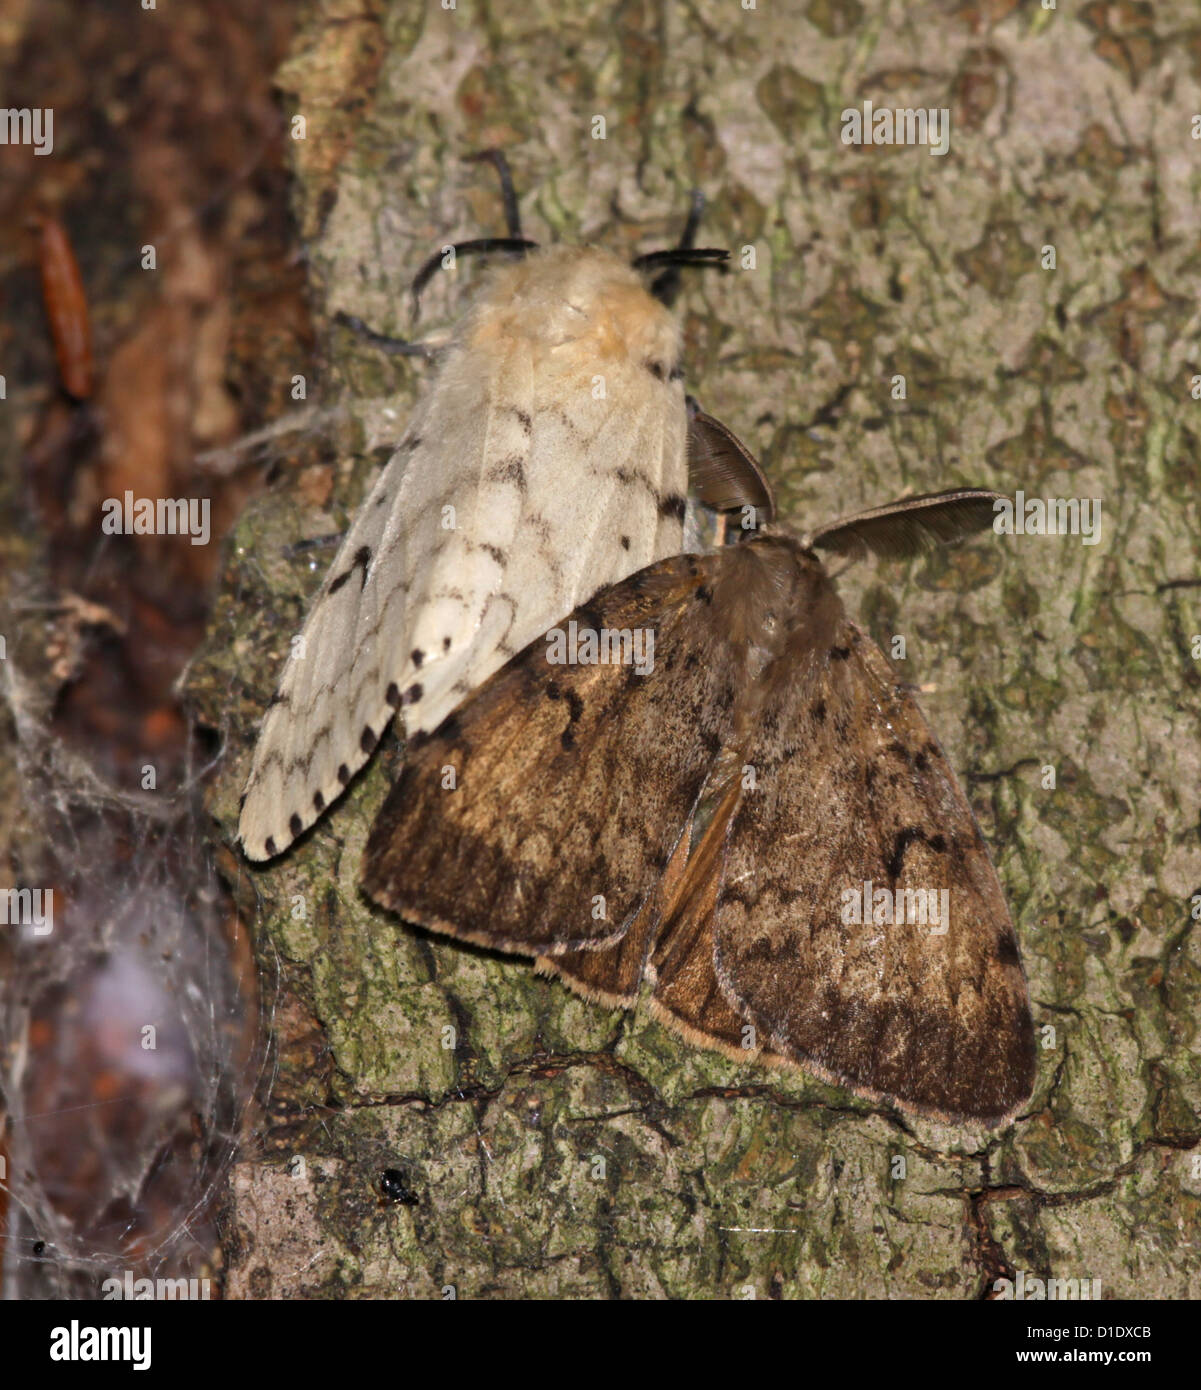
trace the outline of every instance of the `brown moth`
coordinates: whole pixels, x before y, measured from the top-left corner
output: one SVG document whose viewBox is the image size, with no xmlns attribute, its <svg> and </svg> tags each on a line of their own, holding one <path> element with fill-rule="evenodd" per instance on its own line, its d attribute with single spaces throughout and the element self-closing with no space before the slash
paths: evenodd
<svg viewBox="0 0 1201 1390">
<path fill-rule="evenodd" d="M 600 634 L 597 661 L 551 662 L 563 632 L 555 628 L 513 658 L 432 733 L 411 740 L 406 763 L 373 828 L 364 859 L 364 887 L 373 899 L 412 922 L 487 947 L 527 955 L 591 1001 L 629 1008 L 646 981 L 653 1011 L 689 1040 L 736 1057 L 802 1067 L 824 1080 L 939 1120 L 995 1125 L 1013 1117 L 1031 1095 L 1035 1070 L 1033 1028 L 1015 932 L 981 833 L 950 768 L 911 694 L 867 635 L 848 617 L 816 552 L 908 554 L 989 526 L 997 494 L 972 489 L 911 498 L 828 525 L 798 540 L 776 526 L 715 553 L 668 557 L 599 592 L 559 626 L 569 634 Z M 950 905 L 940 924 L 881 919 L 875 907 L 881 890 L 907 909 L 928 900 Z M 652 661 L 618 661 L 642 632 Z"/>
</svg>

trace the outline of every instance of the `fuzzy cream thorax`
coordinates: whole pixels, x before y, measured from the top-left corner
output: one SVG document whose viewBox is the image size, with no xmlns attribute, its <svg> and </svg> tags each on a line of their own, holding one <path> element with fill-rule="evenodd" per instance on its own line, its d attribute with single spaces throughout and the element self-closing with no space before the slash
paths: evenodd
<svg viewBox="0 0 1201 1390">
<path fill-rule="evenodd" d="M 519 262 L 496 269 L 464 325 L 463 338 L 468 349 L 503 350 L 508 345 L 529 347 L 537 368 L 564 371 L 593 369 L 603 371 L 606 363 L 655 363 L 669 373 L 677 364 L 681 348 L 680 330 L 671 313 L 648 292 L 642 276 L 632 267 L 607 251 L 591 248 L 551 247 L 535 251 Z"/>
</svg>

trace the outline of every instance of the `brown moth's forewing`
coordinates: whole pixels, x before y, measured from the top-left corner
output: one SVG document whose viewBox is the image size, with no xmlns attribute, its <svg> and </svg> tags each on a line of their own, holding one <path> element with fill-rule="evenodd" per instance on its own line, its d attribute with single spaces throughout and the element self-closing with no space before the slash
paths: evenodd
<svg viewBox="0 0 1201 1390">
<path fill-rule="evenodd" d="M 1016 937 L 980 831 L 949 766 L 909 692 L 868 637 L 843 614 L 828 582 L 811 559 L 795 623 L 755 686 L 757 699 L 740 752 L 755 777 L 724 828 L 723 876 L 712 917 L 715 974 L 725 994 L 757 1031 L 759 1045 L 869 1096 L 891 1096 L 929 1116 L 997 1122 L 1011 1115 L 1031 1094 L 1035 1065 L 1033 1031 Z M 933 926 L 844 921 L 848 895 L 868 884 L 897 895 L 949 891 L 949 921 Z"/>
<path fill-rule="evenodd" d="M 708 556 L 667 559 L 603 591 L 566 621 L 594 628 L 654 627 L 654 670 L 642 677 L 618 665 L 549 666 L 546 642 L 530 644 L 427 740 L 417 742 L 373 829 L 365 856 L 364 885 L 374 899 L 418 923 L 479 943 L 531 955 L 590 1000 L 628 1006 L 645 972 L 653 982 L 652 1008 L 691 1040 L 738 1055 L 805 1067 L 819 1076 L 934 1117 L 994 1124 L 1014 1114 L 1032 1091 L 1034 1069 L 1033 1031 L 1013 925 L 972 813 L 917 707 L 880 652 L 848 618 L 815 554 L 786 536 L 762 536 Z M 945 935 L 920 926 L 844 922 L 846 893 L 865 882 L 899 895 L 918 888 L 952 895 Z M 446 768 L 455 768 L 455 790 L 444 790 Z"/>
<path fill-rule="evenodd" d="M 373 898 L 413 921 L 480 944 L 533 955 L 556 954 L 615 941 L 624 935 L 670 863 L 716 755 L 732 728 L 737 691 L 732 637 L 707 620 L 713 596 L 704 559 L 678 555 L 602 591 L 551 631 L 655 631 L 654 674 L 643 677 L 624 664 L 551 664 L 548 640 L 538 638 L 491 678 L 428 738 L 411 741 L 405 765 L 373 828 L 364 858 L 364 887 Z M 446 790 L 447 770 L 453 770 L 454 790 Z M 623 993 L 614 981 L 600 993 Z"/>
</svg>

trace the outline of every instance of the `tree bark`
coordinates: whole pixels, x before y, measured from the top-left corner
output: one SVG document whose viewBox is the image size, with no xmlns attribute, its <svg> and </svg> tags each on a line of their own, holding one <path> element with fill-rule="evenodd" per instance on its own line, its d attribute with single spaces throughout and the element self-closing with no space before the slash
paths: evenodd
<svg viewBox="0 0 1201 1390">
<path fill-rule="evenodd" d="M 640 1011 L 606 1012 L 512 960 L 416 931 L 370 906 L 357 887 L 364 839 L 402 754 L 393 740 L 310 835 L 265 869 L 226 859 L 276 989 L 277 1070 L 263 1143 L 235 1168 L 226 1215 L 227 1297 L 983 1297 L 1015 1275 L 1099 1280 L 1106 1297 L 1201 1296 L 1201 1071 L 1195 1050 L 1201 971 L 1192 895 L 1201 892 L 1196 390 L 1201 261 L 1196 250 L 1201 33 L 1187 7 L 963 5 L 730 4 L 355 5 L 316 3 L 278 80 L 305 136 L 294 141 L 296 203 L 329 370 L 298 361 L 312 405 L 344 408 L 332 467 L 289 472 L 238 524 L 209 640 L 188 678 L 197 710 L 225 733 L 227 759 L 211 801 L 220 837 L 231 841 L 256 727 L 331 551 L 294 553 L 294 543 L 342 530 L 363 494 L 374 451 L 398 436 L 429 369 L 384 355 L 330 322 L 338 310 L 407 336 L 407 281 L 444 242 L 504 230 L 491 169 L 460 157 L 496 145 L 511 159 L 529 236 L 639 250 L 675 239 L 694 184 L 709 196 L 702 241 L 732 248 L 733 272 L 689 278 L 683 298 L 688 385 L 762 457 L 787 518 L 804 527 L 899 495 L 965 484 L 1101 502 L 1101 537 L 993 537 L 912 565 L 863 564 L 840 581 L 844 599 L 886 649 L 899 634 L 925 709 L 977 811 L 1018 926 L 1040 1038 L 1040 1078 L 1027 1114 L 998 1134 L 918 1122 L 805 1077 L 747 1068 L 690 1047 Z M 949 109 L 950 148 L 844 145 L 842 112 L 873 106 Z M 429 286 L 419 332 L 436 331 L 464 301 L 478 272 L 466 263 Z"/>
</svg>

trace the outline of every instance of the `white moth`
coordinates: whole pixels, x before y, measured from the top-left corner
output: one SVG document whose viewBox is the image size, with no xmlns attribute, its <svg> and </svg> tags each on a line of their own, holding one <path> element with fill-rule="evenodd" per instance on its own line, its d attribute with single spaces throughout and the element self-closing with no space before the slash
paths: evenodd
<svg viewBox="0 0 1201 1390">
<path fill-rule="evenodd" d="M 547 248 L 495 271 L 453 336 L 433 385 L 355 519 L 317 595 L 263 722 L 243 800 L 239 832 L 246 855 L 260 861 L 280 853 L 336 799 L 368 757 L 396 710 L 409 737 L 435 729 L 468 692 L 595 591 L 681 550 L 688 474 L 689 421 L 680 367 L 681 333 L 671 313 L 651 295 L 637 270 L 600 249 Z"/>
</svg>

